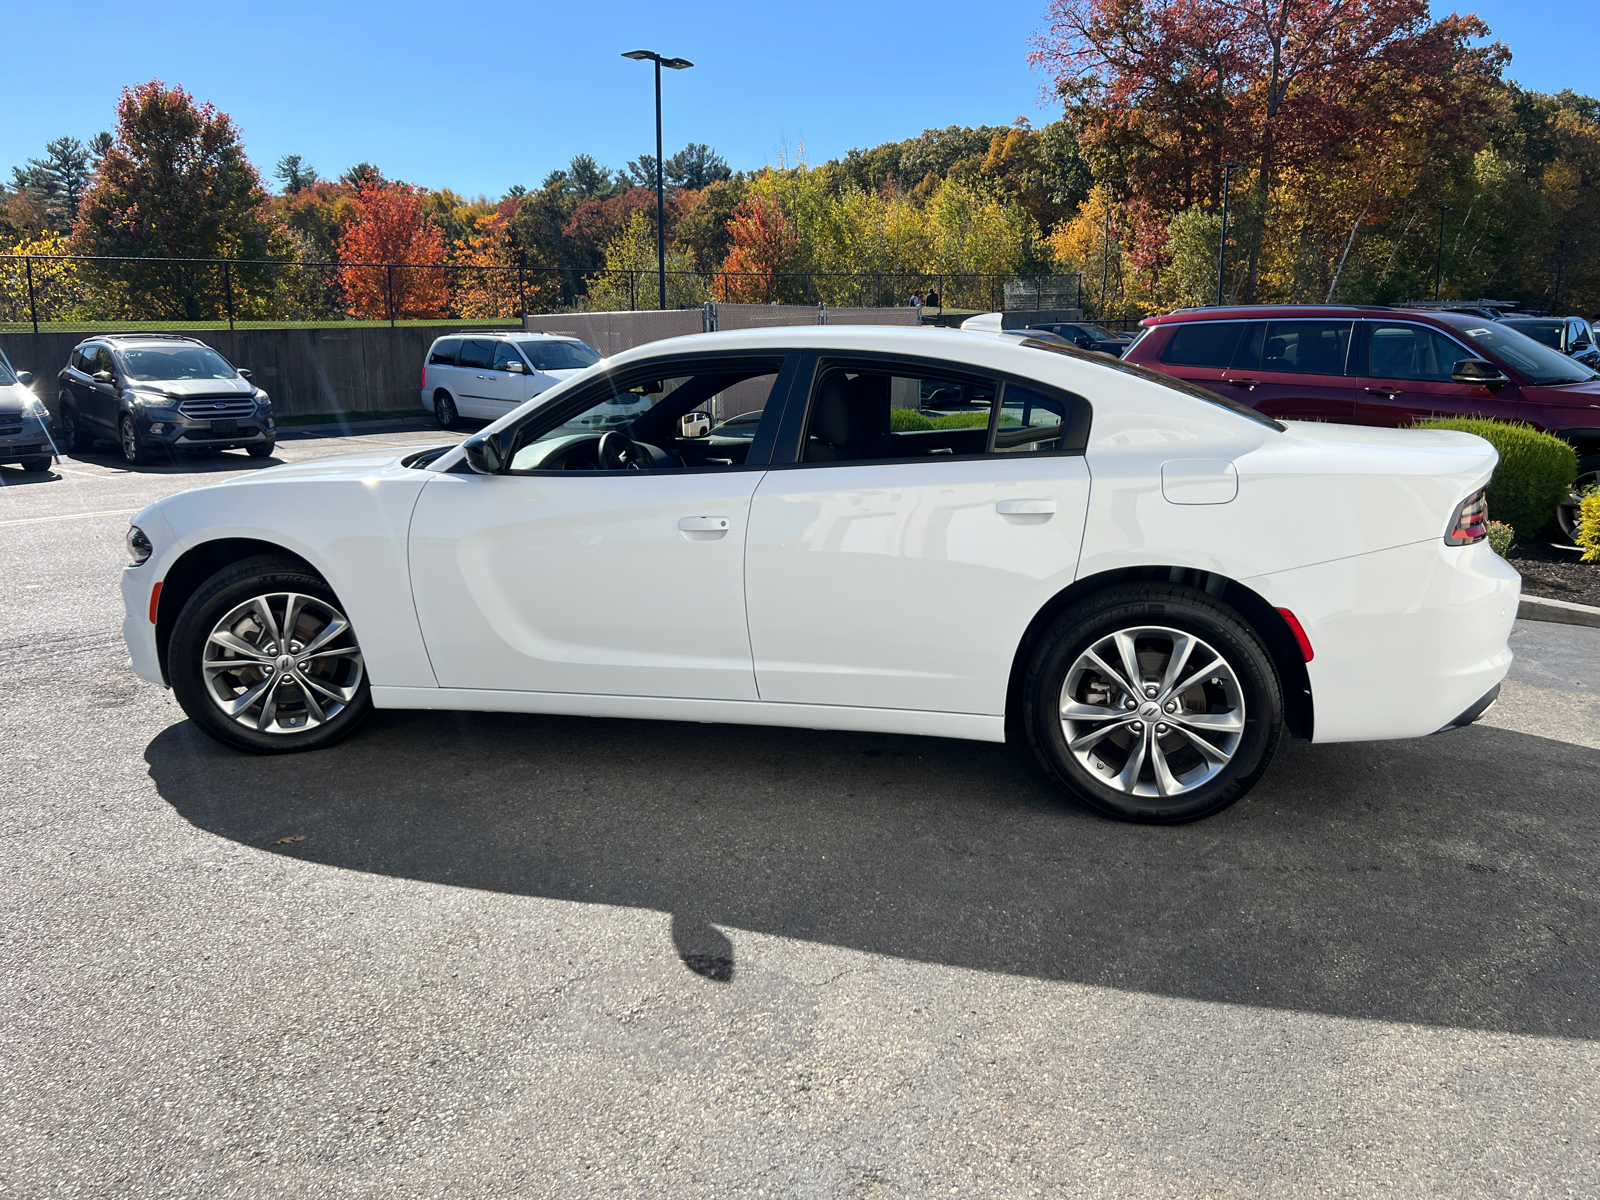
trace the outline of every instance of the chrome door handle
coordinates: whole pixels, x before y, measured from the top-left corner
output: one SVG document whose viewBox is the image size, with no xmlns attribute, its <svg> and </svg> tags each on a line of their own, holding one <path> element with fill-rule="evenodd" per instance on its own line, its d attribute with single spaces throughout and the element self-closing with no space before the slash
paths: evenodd
<svg viewBox="0 0 1600 1200">
<path fill-rule="evenodd" d="M 1057 503 L 1054 499 L 1031 498 L 1029 499 L 1019 499 L 1001 500 L 996 505 L 997 512 L 1003 515 L 1035 515 L 1052 514 L 1057 511 Z"/>
<path fill-rule="evenodd" d="M 717 516 L 691 516 L 680 518 L 677 526 L 681 531 L 690 532 L 726 532 L 730 527 L 729 518 Z"/>
</svg>

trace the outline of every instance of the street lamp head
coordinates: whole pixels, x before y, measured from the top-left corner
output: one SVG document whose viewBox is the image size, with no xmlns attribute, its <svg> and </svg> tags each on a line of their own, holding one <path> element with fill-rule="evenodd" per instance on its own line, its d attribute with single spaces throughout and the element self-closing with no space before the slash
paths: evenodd
<svg viewBox="0 0 1600 1200">
<path fill-rule="evenodd" d="M 660 61 L 660 57 L 656 52 L 648 50 L 636 50 L 622 53 L 622 57 L 640 61 L 650 61 L 648 60 Z"/>
<path fill-rule="evenodd" d="M 669 69 L 678 70 L 689 68 L 695 66 L 689 59 L 675 58 L 664 59 L 660 60 L 662 66 Z"/>
</svg>

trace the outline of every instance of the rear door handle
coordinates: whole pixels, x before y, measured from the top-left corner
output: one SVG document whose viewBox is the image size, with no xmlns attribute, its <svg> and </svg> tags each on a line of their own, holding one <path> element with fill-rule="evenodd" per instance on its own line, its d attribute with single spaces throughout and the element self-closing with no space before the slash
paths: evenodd
<svg viewBox="0 0 1600 1200">
<path fill-rule="evenodd" d="M 1057 510 L 1057 503 L 1054 499 L 1034 498 L 1012 499 L 999 501 L 996 506 L 997 512 L 1003 515 L 1035 515 L 1054 514 Z"/>
<path fill-rule="evenodd" d="M 726 532 L 730 527 L 730 519 L 720 516 L 689 516 L 678 519 L 678 527 L 681 531 L 690 532 Z"/>
<path fill-rule="evenodd" d="M 1253 389 L 1259 385 L 1259 381 L 1251 378 L 1239 378 L 1227 380 L 1232 386 Z"/>
</svg>

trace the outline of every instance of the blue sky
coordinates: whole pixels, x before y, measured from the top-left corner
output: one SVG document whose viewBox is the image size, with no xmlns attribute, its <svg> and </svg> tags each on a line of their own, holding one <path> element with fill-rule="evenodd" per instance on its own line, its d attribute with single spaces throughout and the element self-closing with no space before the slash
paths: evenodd
<svg viewBox="0 0 1600 1200">
<path fill-rule="evenodd" d="M 232 115 L 264 176 L 281 154 L 296 152 L 327 176 L 365 159 L 397 179 L 497 196 L 515 182 L 531 188 L 550 170 L 585 150 L 613 167 L 653 148 L 653 77 L 649 66 L 620 58 L 621 51 L 641 47 L 690 58 L 695 69 L 665 74 L 665 139 L 669 154 L 690 140 L 710 143 L 736 167 L 752 168 L 803 152 L 812 161 L 948 124 L 1006 124 L 1021 114 L 1040 124 L 1057 115 L 1040 103 L 1041 78 L 1025 62 L 1030 34 L 1042 23 L 1046 0 L 764 3 L 760 0 L 547 3 L 536 0 L 454 7 L 400 0 L 339 2 L 213 0 L 210 4 L 80 2 L 66 24 L 53 6 L 18 1 L 7 12 L 7 46 L 57 47 L 12 58 L 0 138 L 0 171 L 42 152 L 44 141 L 68 133 L 83 139 L 110 126 L 120 86 L 154 77 L 182 85 Z M 1600 93 L 1591 6 L 1567 0 L 1485 0 L 1477 4 L 1434 4 L 1434 12 L 1477 11 L 1517 55 L 1509 73 L 1528 87 Z M 67 42 L 96 47 L 88 57 L 66 50 Z"/>
</svg>

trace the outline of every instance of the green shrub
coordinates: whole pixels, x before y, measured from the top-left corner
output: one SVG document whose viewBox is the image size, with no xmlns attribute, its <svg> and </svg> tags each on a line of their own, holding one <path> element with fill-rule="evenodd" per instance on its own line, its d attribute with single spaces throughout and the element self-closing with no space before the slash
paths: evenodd
<svg viewBox="0 0 1600 1200">
<path fill-rule="evenodd" d="M 944 430 L 966 428 L 986 428 L 989 422 L 989 414 L 984 412 L 969 412 L 943 415 L 932 419 L 931 428 Z"/>
<path fill-rule="evenodd" d="M 1584 552 L 1580 561 L 1587 563 L 1600 562 L 1600 490 L 1589 488 L 1586 492 L 1579 509 L 1579 521 L 1575 539 Z"/>
<path fill-rule="evenodd" d="M 1501 457 L 1488 489 L 1487 499 L 1490 516 L 1511 526 L 1519 539 L 1533 537 L 1554 515 L 1557 505 L 1567 494 L 1577 475 L 1577 458 L 1574 450 L 1567 442 L 1522 423 L 1502 422 L 1479 418 L 1448 418 L 1418 422 L 1418 427 L 1456 430 L 1474 434 L 1492 443 Z"/>
<path fill-rule="evenodd" d="M 1513 528 L 1504 522 L 1496 521 L 1489 521 L 1488 526 L 1488 540 L 1492 549 L 1502 557 L 1506 555 L 1514 543 L 1515 535 Z"/>
<path fill-rule="evenodd" d="M 895 407 L 890 410 L 891 431 L 904 432 L 930 430 L 934 428 L 934 423 L 913 408 Z"/>
</svg>

